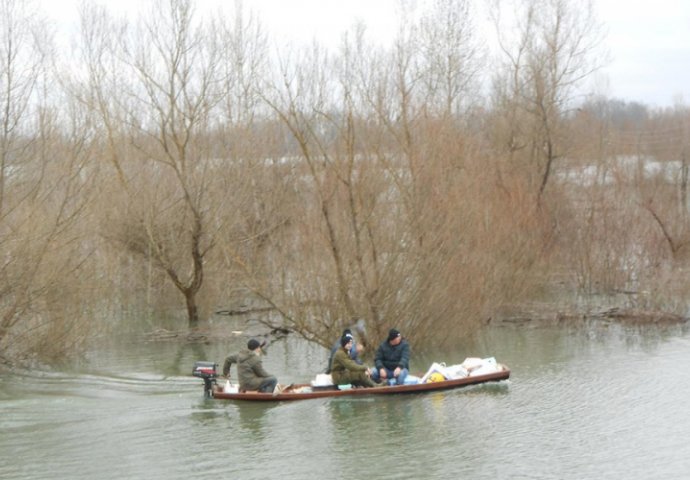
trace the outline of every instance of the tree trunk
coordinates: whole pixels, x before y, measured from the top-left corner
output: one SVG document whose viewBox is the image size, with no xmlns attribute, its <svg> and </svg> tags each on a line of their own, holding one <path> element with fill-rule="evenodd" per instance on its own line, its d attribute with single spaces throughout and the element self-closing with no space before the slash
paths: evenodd
<svg viewBox="0 0 690 480">
<path fill-rule="evenodd" d="M 188 318 L 188 325 L 190 330 L 198 327 L 199 321 L 198 307 L 196 303 L 196 292 L 186 291 L 185 296 Z"/>
</svg>

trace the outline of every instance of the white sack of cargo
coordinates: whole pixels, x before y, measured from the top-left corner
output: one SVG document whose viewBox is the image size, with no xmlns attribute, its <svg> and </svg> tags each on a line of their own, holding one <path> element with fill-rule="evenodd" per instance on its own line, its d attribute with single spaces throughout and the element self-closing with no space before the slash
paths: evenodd
<svg viewBox="0 0 690 480">
<path fill-rule="evenodd" d="M 469 376 L 475 376 L 484 375 L 500 371 L 499 367 L 494 357 L 490 357 L 483 359 L 466 359 L 462 365 L 466 367 L 469 372 Z"/>
<path fill-rule="evenodd" d="M 463 378 L 467 377 L 469 373 L 465 367 L 461 364 L 457 364 L 455 365 L 447 366 L 445 369 L 446 377 L 449 379 L 456 379 Z"/>
<path fill-rule="evenodd" d="M 311 381 L 311 385 L 314 387 L 322 387 L 329 386 L 333 385 L 332 376 L 329 374 L 317 374 L 315 379 Z"/>
<path fill-rule="evenodd" d="M 429 378 L 435 373 L 439 373 L 446 379 L 448 378 L 446 374 L 446 367 L 445 363 L 438 363 L 434 362 L 430 367 L 422 378 L 421 377 L 420 383 L 426 383 Z"/>
<path fill-rule="evenodd" d="M 435 373 L 439 373 L 447 380 L 452 380 L 468 377 L 468 371 L 460 364 L 448 366 L 443 363 L 438 363 L 434 362 L 427 371 L 420 381 L 420 383 L 426 383 L 429 378 Z"/>
</svg>

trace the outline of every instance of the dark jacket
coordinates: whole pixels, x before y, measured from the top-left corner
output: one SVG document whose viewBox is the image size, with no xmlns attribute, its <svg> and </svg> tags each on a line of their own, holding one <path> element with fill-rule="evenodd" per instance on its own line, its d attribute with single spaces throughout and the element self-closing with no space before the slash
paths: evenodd
<svg viewBox="0 0 690 480">
<path fill-rule="evenodd" d="M 377 369 L 385 368 L 389 370 L 395 370 L 397 367 L 409 369 L 410 348 L 408 342 L 404 339 L 397 345 L 392 345 L 387 341 L 383 341 L 379 346 L 376 352 L 375 359 L 375 365 Z"/>
<path fill-rule="evenodd" d="M 223 368 L 223 375 L 227 376 L 230 370 L 231 365 L 237 363 L 239 385 L 241 390 L 258 390 L 262 382 L 267 378 L 272 376 L 264 370 L 260 356 L 251 350 L 247 350 L 237 354 L 228 356 L 225 360 Z"/>
<path fill-rule="evenodd" d="M 366 366 L 359 364 L 352 359 L 348 351 L 341 347 L 334 353 L 332 364 L 331 374 L 334 384 L 338 385 L 350 383 L 353 379 L 357 379 L 361 374 L 367 370 Z M 355 371 L 357 375 L 352 375 Z"/>
</svg>

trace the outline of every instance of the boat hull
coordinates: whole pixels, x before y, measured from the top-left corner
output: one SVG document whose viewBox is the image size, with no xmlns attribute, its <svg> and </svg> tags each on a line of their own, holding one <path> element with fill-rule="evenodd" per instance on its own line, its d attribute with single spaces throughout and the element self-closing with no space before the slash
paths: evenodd
<svg viewBox="0 0 690 480">
<path fill-rule="evenodd" d="M 335 397 L 351 397 L 421 393 L 454 389 L 477 384 L 507 380 L 510 376 L 510 371 L 506 366 L 501 366 L 501 370 L 483 375 L 471 376 L 438 382 L 407 385 L 381 386 L 372 388 L 352 388 L 344 390 L 333 389 L 329 390 L 314 390 L 307 392 L 300 392 L 301 387 L 311 387 L 307 384 L 301 385 L 294 385 L 279 394 L 253 392 L 226 393 L 217 385 L 212 392 L 212 398 L 220 400 L 239 401 L 253 401 L 274 402 L 291 401 Z"/>
</svg>

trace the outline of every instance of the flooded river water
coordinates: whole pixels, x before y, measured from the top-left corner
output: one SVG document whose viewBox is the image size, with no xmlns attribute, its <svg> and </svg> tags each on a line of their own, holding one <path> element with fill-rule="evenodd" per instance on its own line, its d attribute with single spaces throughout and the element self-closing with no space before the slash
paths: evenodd
<svg viewBox="0 0 690 480">
<path fill-rule="evenodd" d="M 183 346 L 173 343 L 144 343 L 123 339 L 94 350 L 83 364 L 64 371 L 0 375 L 0 479 L 186 479 L 217 478 L 262 479 L 456 478 L 491 479 L 677 479 L 690 477 L 690 409 L 687 405 L 690 388 L 690 331 L 687 327 L 632 327 L 598 324 L 584 328 L 494 328 L 456 351 L 423 357 L 414 353 L 413 371 L 423 371 L 433 361 L 459 363 L 466 357 L 493 357 L 512 368 L 510 381 L 443 392 L 381 398 L 337 398 L 273 404 L 233 403 L 203 399 L 201 381 L 190 375 L 195 360 L 222 361 L 226 354 L 239 348 L 247 339 L 202 346 Z M 326 364 L 326 351 L 293 338 L 272 344 L 263 365 L 283 383 L 308 380 Z"/>
</svg>

